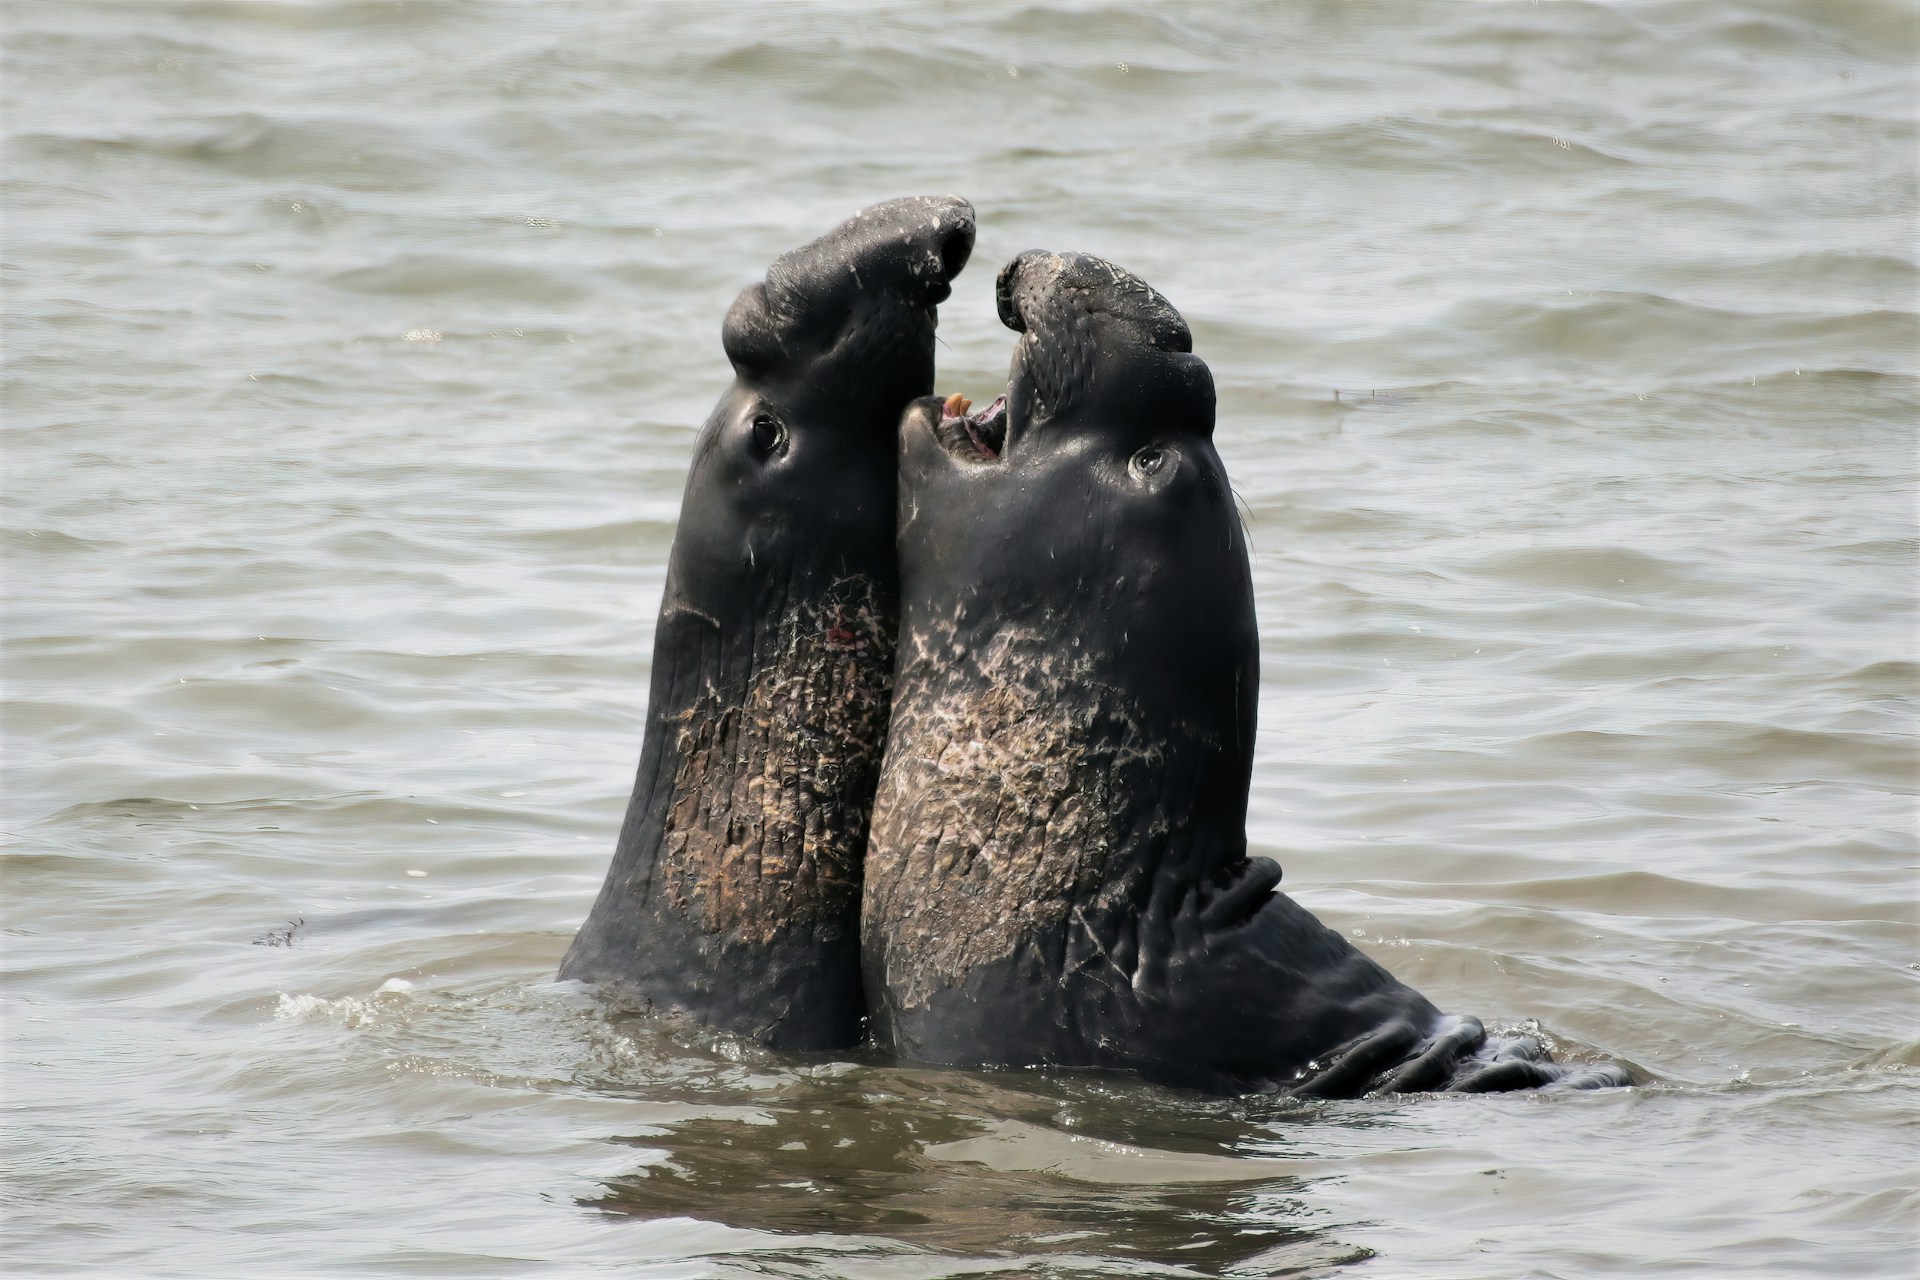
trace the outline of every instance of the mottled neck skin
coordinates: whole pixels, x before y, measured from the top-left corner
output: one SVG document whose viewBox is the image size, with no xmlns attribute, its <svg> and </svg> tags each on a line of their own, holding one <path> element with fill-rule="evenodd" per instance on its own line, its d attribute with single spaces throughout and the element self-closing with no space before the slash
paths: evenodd
<svg viewBox="0 0 1920 1280">
<path fill-rule="evenodd" d="M 911 1058 L 972 1064 L 1039 1064 L 1130 1069 L 1155 1079 L 1224 1091 L 1261 1086 L 1306 1064 L 1275 1056 L 1272 1042 L 1209 1060 L 1189 1037 L 1210 1032 L 1217 1010 L 1192 1004 L 1191 992 L 1219 977 L 1207 972 L 1208 934 L 1233 932 L 1271 900 L 1278 868 L 1245 856 L 1243 743 L 1234 732 L 1214 733 L 1131 692 L 1090 627 L 1008 628 L 984 641 L 962 639 L 946 621 L 910 628 L 903 640 L 888 750 L 875 803 L 863 917 L 866 973 L 876 1040 Z M 1333 972 L 1350 959 L 1370 965 L 1328 932 Z M 1301 1016 L 1325 1020 L 1319 998 Z M 1285 1003 L 1289 993 L 1275 989 L 1266 1003 Z"/>
<path fill-rule="evenodd" d="M 862 858 L 889 710 L 898 597 L 889 575 L 861 574 L 779 585 L 746 617 L 718 621 L 671 591 L 663 602 L 645 743 L 634 791 L 602 896 L 561 974 L 596 979 L 649 1004 L 686 1010 L 717 1026 L 785 1047 L 838 1047 L 857 1039 L 864 1010 L 858 974 L 858 921 Z"/>
<path fill-rule="evenodd" d="M 696 643 L 679 645 L 661 694 L 657 759 L 630 817 L 634 846 L 658 848 L 651 866 L 637 859 L 636 900 L 643 905 L 657 893 L 715 934 L 733 932 L 748 944 L 770 944 L 791 933 L 824 947 L 845 948 L 861 887 L 861 861 L 890 702 L 896 602 L 891 586 L 860 576 L 844 578 L 780 603 L 768 602 L 767 623 L 749 632 L 742 659 Z M 743 662 L 742 697 L 725 699 L 707 676 Z"/>
<path fill-rule="evenodd" d="M 1128 940 L 1109 927 L 1142 897 L 1150 863 L 1167 831 L 1167 817 L 1126 799 L 1165 757 L 1161 745 L 1143 740 L 1125 699 L 1111 688 L 1082 687 L 1065 700 L 1050 668 L 1068 665 L 1047 637 L 1024 632 L 1002 636 L 991 652 L 973 653 L 936 639 L 904 662 L 883 779 L 877 796 L 868 875 L 868 957 L 876 991 L 883 991 L 876 1032 L 897 1041 L 897 1012 L 924 1007 L 940 989 L 963 983 L 973 971 L 1031 948 L 1061 955 L 1071 933 L 1118 967 L 1126 967 Z"/>
</svg>

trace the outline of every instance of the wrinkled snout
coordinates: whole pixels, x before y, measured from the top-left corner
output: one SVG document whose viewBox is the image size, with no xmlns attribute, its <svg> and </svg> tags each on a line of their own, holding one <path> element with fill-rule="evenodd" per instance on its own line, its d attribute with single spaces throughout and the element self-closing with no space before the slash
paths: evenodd
<svg viewBox="0 0 1920 1280">
<path fill-rule="evenodd" d="M 1134 274 L 1103 259 L 1085 254 L 1028 250 L 1007 263 L 996 277 L 996 303 L 1002 323 L 1016 332 L 1033 333 L 1046 340 L 1048 330 L 1068 331 L 1094 322 L 1109 330 L 1102 337 L 1105 344 L 1150 346 L 1163 351 L 1184 353 L 1192 351 L 1191 331 L 1177 310 L 1154 288 Z"/>
<path fill-rule="evenodd" d="M 733 305 L 722 331 L 728 356 L 741 374 L 763 373 L 832 346 L 850 332 L 861 335 L 860 347 L 911 357 L 924 345 L 930 361 L 934 307 L 951 295 L 951 281 L 967 263 L 975 240 L 975 214 L 969 202 L 957 196 L 915 196 L 886 201 L 860 211 L 828 233 L 773 262 L 762 284 L 746 290 Z"/>
<path fill-rule="evenodd" d="M 966 200 L 953 196 L 916 196 L 887 201 L 862 210 L 828 234 L 779 259 L 768 272 L 768 287 L 837 295 L 850 291 L 882 294 L 896 302 L 917 308 L 935 305 L 949 297 L 952 280 L 967 263 L 975 238 L 975 212 Z"/>
<path fill-rule="evenodd" d="M 922 305 L 935 305 L 950 296 L 951 282 L 967 264 L 975 241 L 975 215 L 972 206 L 959 196 L 905 197 L 864 209 L 841 228 L 855 266 L 863 275 L 871 273 L 899 288 L 907 300 Z"/>
</svg>

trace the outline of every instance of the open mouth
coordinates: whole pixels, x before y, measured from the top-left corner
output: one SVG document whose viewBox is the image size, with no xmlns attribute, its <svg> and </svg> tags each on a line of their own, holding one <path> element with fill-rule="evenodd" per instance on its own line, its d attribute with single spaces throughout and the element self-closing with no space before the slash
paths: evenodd
<svg viewBox="0 0 1920 1280">
<path fill-rule="evenodd" d="M 1007 436 L 1007 398 L 1004 392 L 978 413 L 970 413 L 971 401 L 955 392 L 944 401 L 935 431 L 936 438 L 947 450 L 963 460 L 975 462 L 996 461 L 1000 458 Z"/>
</svg>

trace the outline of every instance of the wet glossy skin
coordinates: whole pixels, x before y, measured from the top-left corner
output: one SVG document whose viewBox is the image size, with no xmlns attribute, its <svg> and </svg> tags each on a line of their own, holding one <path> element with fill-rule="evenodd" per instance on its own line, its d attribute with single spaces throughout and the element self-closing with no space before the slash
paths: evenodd
<svg viewBox="0 0 1920 1280">
<path fill-rule="evenodd" d="M 1566 1075 L 1526 1038 L 1491 1043 L 1475 1019 L 1448 1017 L 1278 891 L 1279 866 L 1246 854 L 1245 818 L 1258 684 L 1257 638 L 1247 552 L 1224 468 L 1213 446 L 1214 386 L 1179 314 L 1143 281 L 1096 258 L 1029 252 L 999 276 L 1001 318 L 1020 333 L 1004 415 L 926 399 L 905 414 L 900 458 L 902 625 L 892 724 L 866 864 L 863 958 L 877 1042 L 911 1058 L 951 1063 L 1107 1067 L 1208 1091 L 1291 1090 L 1306 1094 L 1527 1087 Z M 1623 1084 L 1625 1075 L 1606 1067 L 1575 1074 L 1570 1083 Z"/>
<path fill-rule="evenodd" d="M 895 425 L 904 404 L 932 389 L 935 310 L 972 249 L 974 217 L 965 200 L 908 198 L 876 206 L 781 260 L 729 310 L 722 338 L 736 375 L 697 440 L 658 622 L 645 740 L 636 785 L 605 885 L 561 966 L 561 976 L 595 982 L 629 1003 L 669 1008 L 783 1048 L 834 1048 L 856 1041 L 864 1009 L 857 959 L 860 861 L 887 718 L 897 614 L 895 551 Z"/>
</svg>

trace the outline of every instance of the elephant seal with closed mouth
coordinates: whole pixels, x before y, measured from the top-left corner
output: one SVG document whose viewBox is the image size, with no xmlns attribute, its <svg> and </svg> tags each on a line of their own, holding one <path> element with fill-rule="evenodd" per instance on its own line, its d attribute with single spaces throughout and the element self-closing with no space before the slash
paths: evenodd
<svg viewBox="0 0 1920 1280">
<path fill-rule="evenodd" d="M 862 856 L 888 719 L 898 603 L 894 538 L 897 422 L 905 405 L 932 390 L 936 309 L 973 248 L 974 212 L 964 199 L 906 198 L 874 206 L 777 262 L 731 306 L 721 336 L 736 377 L 697 436 L 657 627 L 646 729 L 636 782 L 606 882 L 560 968 L 560 977 L 599 983 L 628 1001 L 681 1010 L 715 1026 L 786 1049 L 843 1048 L 858 1039 L 865 1010 L 857 955 Z"/>
<path fill-rule="evenodd" d="M 1248 555 L 1226 476 L 1213 443 L 1215 388 L 1178 312 L 1143 281 L 1095 257 L 1029 252 L 1009 263 L 997 281 L 1000 316 L 1020 337 L 1005 395 L 976 415 L 960 397 L 916 401 L 901 423 L 899 540 L 903 620 L 888 747 L 873 814 L 863 908 L 863 962 L 876 1042 L 909 1058 L 948 1063 L 1110 1068 L 1209 1092 L 1286 1091 L 1308 1096 L 1629 1082 L 1617 1067 L 1559 1067 L 1531 1037 L 1492 1041 L 1476 1019 L 1447 1016 L 1276 889 L 1278 865 L 1246 853 L 1245 812 L 1254 747 L 1258 647 Z"/>
</svg>

